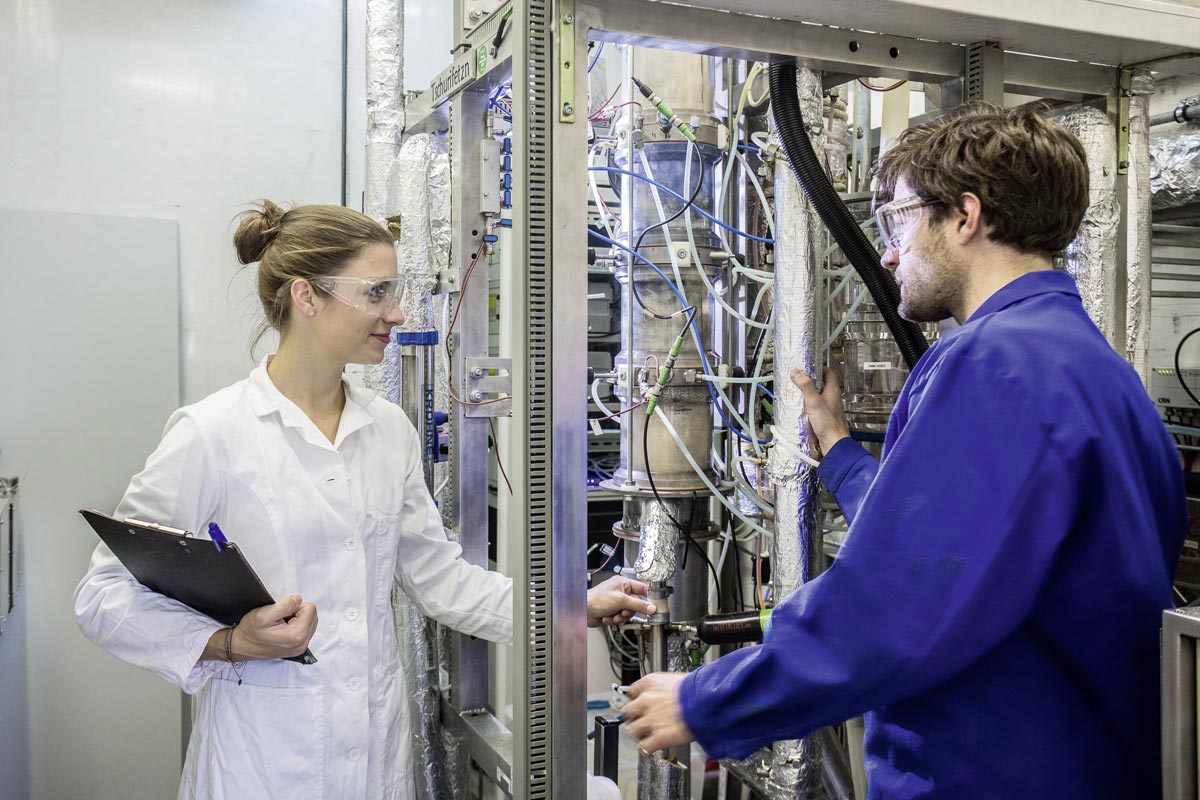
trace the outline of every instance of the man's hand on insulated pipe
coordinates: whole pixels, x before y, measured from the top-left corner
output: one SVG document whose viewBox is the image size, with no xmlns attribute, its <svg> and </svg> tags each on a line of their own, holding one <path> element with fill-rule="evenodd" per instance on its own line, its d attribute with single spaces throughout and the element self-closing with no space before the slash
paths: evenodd
<svg viewBox="0 0 1200 800">
<path fill-rule="evenodd" d="M 827 454 L 837 442 L 850 436 L 849 426 L 846 419 L 841 387 L 836 373 L 833 369 L 827 368 L 823 372 L 824 386 L 819 392 L 812 379 L 799 369 L 791 369 L 790 376 L 792 383 L 801 390 L 811 432 L 817 440 L 816 444 L 822 454 Z"/>
</svg>

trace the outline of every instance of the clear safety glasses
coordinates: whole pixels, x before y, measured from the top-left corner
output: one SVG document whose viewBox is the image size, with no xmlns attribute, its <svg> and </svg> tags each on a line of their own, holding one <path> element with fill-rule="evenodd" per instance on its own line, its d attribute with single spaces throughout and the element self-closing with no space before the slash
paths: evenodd
<svg viewBox="0 0 1200 800">
<path fill-rule="evenodd" d="M 920 218 L 921 210 L 937 203 L 925 201 L 916 194 L 891 201 L 877 208 L 874 213 L 878 232 L 886 248 L 899 250 L 903 236 Z"/>
<path fill-rule="evenodd" d="M 375 279 L 338 276 L 324 276 L 312 279 L 312 283 L 347 305 L 378 317 L 382 317 L 398 305 L 403 306 L 405 297 L 405 284 L 400 277 Z"/>
</svg>

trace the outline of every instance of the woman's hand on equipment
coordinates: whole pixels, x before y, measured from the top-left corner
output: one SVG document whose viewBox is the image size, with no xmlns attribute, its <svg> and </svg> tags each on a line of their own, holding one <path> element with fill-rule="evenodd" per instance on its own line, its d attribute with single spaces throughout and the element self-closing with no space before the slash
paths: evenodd
<svg viewBox="0 0 1200 800">
<path fill-rule="evenodd" d="M 303 602 L 300 595 L 292 595 L 276 603 L 251 610 L 241 620 L 234 629 L 231 644 L 233 661 L 263 660 L 299 656 L 306 650 L 317 626 L 318 616 L 314 603 Z"/>
<path fill-rule="evenodd" d="M 642 582 L 619 576 L 614 576 L 590 589 L 587 594 L 587 604 L 588 626 L 614 625 L 628 620 L 636 613 L 652 614 L 656 612 L 656 607 L 645 599 L 648 587 Z"/>
</svg>

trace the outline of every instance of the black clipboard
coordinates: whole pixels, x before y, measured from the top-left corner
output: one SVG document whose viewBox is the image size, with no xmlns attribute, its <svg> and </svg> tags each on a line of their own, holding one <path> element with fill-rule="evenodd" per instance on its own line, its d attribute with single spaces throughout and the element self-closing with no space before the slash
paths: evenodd
<svg viewBox="0 0 1200 800">
<path fill-rule="evenodd" d="M 248 611 L 275 602 L 235 543 L 218 544 L 208 539 L 194 537 L 188 532 L 133 520 L 120 520 L 94 511 L 80 510 L 81 514 L 132 575 L 142 584 L 153 591 L 179 601 L 227 626 L 235 626 Z M 306 650 L 303 654 L 285 660 L 306 664 L 317 663 L 310 650 Z"/>
</svg>

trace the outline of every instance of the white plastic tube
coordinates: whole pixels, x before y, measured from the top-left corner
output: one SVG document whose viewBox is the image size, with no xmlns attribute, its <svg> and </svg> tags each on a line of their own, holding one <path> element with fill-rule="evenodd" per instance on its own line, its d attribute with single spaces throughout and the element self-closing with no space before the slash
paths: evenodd
<svg viewBox="0 0 1200 800">
<path fill-rule="evenodd" d="M 738 507 L 718 490 L 700 467 L 663 411 L 659 406 L 655 409 L 655 413 L 695 473 L 715 497 L 735 516 L 756 532 L 772 540 L 774 539 L 774 534 L 756 523 L 744 515 Z"/>
</svg>

